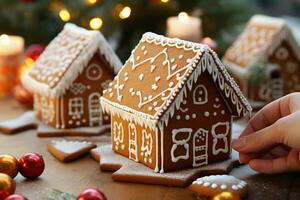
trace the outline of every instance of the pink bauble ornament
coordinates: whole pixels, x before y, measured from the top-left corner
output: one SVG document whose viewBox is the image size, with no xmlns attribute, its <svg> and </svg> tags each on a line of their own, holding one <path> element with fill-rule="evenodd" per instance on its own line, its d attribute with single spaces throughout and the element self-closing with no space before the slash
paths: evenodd
<svg viewBox="0 0 300 200">
<path fill-rule="evenodd" d="M 77 200 L 107 200 L 106 196 L 100 191 L 99 190 L 90 188 L 91 189 L 87 189 L 83 191 L 78 195 Z"/>
<path fill-rule="evenodd" d="M 7 200 L 29 200 L 27 198 L 21 195 L 16 194 L 12 194 L 14 195 L 11 195 L 4 199 Z"/>
<path fill-rule="evenodd" d="M 45 166 L 44 161 L 41 155 L 34 153 L 28 153 L 24 155 L 19 159 L 19 170 L 21 174 L 25 177 L 29 179 L 34 179 L 38 177 L 43 173 Z"/>
</svg>

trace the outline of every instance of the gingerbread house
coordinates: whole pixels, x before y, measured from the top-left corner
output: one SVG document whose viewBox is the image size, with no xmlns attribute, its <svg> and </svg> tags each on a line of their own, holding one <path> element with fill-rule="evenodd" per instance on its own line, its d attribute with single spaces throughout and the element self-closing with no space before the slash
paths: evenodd
<svg viewBox="0 0 300 200">
<path fill-rule="evenodd" d="M 66 24 L 61 32 L 50 43 L 27 75 L 22 80 L 24 86 L 34 93 L 34 108 L 37 117 L 45 123 L 57 128 L 69 128 L 89 126 L 98 126 L 109 123 L 110 119 L 108 115 L 103 115 L 99 104 L 99 100 L 102 90 L 108 87 L 109 82 L 111 81 L 122 65 L 119 59 L 114 52 L 103 36 L 99 31 L 92 31 L 81 28 L 73 24 Z"/>
<path fill-rule="evenodd" d="M 135 161 L 142 163 L 158 172 L 163 172 L 201 166 L 213 162 L 229 158 L 231 150 L 230 146 L 232 119 L 234 115 L 243 116 L 250 113 L 251 108 L 234 81 L 227 72 L 215 53 L 208 46 L 181 40 L 169 38 L 151 33 L 145 33 L 127 61 L 113 81 L 109 84 L 109 88 L 103 91 L 103 95 L 100 99 L 103 111 L 111 114 L 112 146 L 114 151 Z"/>
<path fill-rule="evenodd" d="M 283 19 L 259 15 L 255 15 L 249 22 L 244 31 L 228 50 L 223 59 L 224 64 L 228 66 L 229 70 L 234 77 L 243 92 L 251 101 L 256 103 L 256 105 L 263 105 L 267 102 L 271 101 L 292 92 L 300 91 L 300 53 L 299 55 L 300 50 L 299 46 L 286 22 Z"/>
</svg>

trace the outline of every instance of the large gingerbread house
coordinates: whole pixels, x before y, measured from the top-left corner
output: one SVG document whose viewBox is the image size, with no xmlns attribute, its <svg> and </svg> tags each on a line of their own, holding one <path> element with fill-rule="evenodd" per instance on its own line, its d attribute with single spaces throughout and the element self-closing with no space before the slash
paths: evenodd
<svg viewBox="0 0 300 200">
<path fill-rule="evenodd" d="M 92 31 L 81 28 L 73 24 L 66 24 L 63 30 L 58 35 L 47 47 L 28 74 L 23 79 L 23 83 L 28 89 L 34 93 L 34 108 L 37 117 L 47 124 L 57 128 L 70 128 L 88 126 L 97 126 L 109 123 L 110 119 L 108 115 L 103 115 L 99 104 L 99 100 L 102 90 L 108 87 L 108 83 L 111 81 L 122 65 L 119 59 L 116 55 L 103 36 L 99 31 Z"/>
<path fill-rule="evenodd" d="M 145 33 L 127 61 L 114 80 L 104 92 L 100 101 L 104 112 L 110 112 L 112 120 L 112 146 L 114 151 L 135 161 L 142 163 L 158 172 L 163 172 L 205 165 L 209 163 L 226 159 L 230 157 L 230 146 L 232 119 L 233 115 L 242 116 L 250 113 L 251 108 L 234 81 L 227 72 L 215 53 L 205 45 L 160 36 L 153 33 Z"/>
<path fill-rule="evenodd" d="M 286 22 L 283 19 L 259 15 L 255 15 L 251 19 L 243 33 L 240 36 L 227 51 L 223 59 L 224 64 L 227 65 L 230 71 L 237 81 L 241 89 L 247 97 L 254 102 L 263 105 L 267 102 L 271 101 L 289 93 L 297 91 L 300 91 L 300 50 L 299 46 Z"/>
</svg>

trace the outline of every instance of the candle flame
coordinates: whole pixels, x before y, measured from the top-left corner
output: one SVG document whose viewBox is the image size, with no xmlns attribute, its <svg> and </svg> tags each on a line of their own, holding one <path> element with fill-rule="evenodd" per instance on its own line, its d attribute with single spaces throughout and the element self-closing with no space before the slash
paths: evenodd
<svg viewBox="0 0 300 200">
<path fill-rule="evenodd" d="M 0 42 L 5 45 L 8 45 L 10 43 L 10 39 L 8 35 L 4 34 L 3 33 L 0 37 Z"/>
<path fill-rule="evenodd" d="M 179 21 L 184 22 L 186 22 L 188 20 L 189 16 L 186 12 L 180 12 L 178 15 L 178 17 Z"/>
</svg>

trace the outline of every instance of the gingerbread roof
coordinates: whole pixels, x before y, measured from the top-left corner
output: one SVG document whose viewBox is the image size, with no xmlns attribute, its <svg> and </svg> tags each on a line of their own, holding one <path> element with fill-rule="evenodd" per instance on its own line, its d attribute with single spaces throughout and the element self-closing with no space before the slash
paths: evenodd
<svg viewBox="0 0 300 200">
<path fill-rule="evenodd" d="M 286 40 L 297 53 L 300 49 L 290 29 L 287 24 L 283 19 L 272 17 L 260 15 L 253 16 L 243 32 L 239 37 L 227 51 L 223 59 L 224 62 L 229 65 L 234 65 L 238 66 L 242 68 L 247 68 L 251 66 L 259 59 L 266 56 L 272 54 L 275 49 L 280 45 L 283 40 Z M 298 57 L 300 58 L 299 54 Z"/>
<path fill-rule="evenodd" d="M 245 115 L 251 113 L 251 108 L 247 101 L 234 81 L 230 76 L 216 54 L 208 46 L 190 42 L 174 38 L 169 38 L 151 33 L 145 33 L 140 41 L 123 67 L 115 78 L 110 84 L 107 90 L 104 90 L 101 100 L 102 107 L 104 111 L 119 115 L 125 119 L 134 121 L 151 128 L 156 127 L 157 123 L 161 128 L 173 116 L 175 109 L 179 108 L 188 91 L 187 89 L 191 90 L 194 84 L 204 71 L 208 71 L 215 83 L 221 90 L 237 115 Z"/>
<path fill-rule="evenodd" d="M 52 40 L 28 74 L 22 80 L 25 86 L 32 91 L 40 94 L 54 96 L 59 96 L 65 93 L 65 92 L 73 82 L 84 69 L 92 57 L 96 52 L 104 58 L 112 70 L 116 75 L 122 65 L 121 61 L 119 59 L 105 39 L 102 34 L 98 31 L 87 30 L 79 27 L 73 24 L 67 23 L 57 37 Z"/>
</svg>

